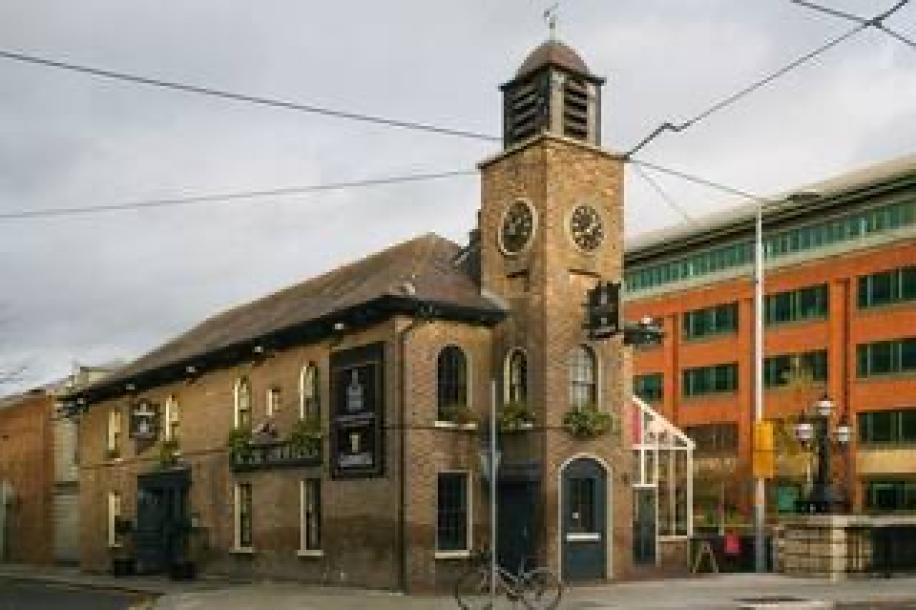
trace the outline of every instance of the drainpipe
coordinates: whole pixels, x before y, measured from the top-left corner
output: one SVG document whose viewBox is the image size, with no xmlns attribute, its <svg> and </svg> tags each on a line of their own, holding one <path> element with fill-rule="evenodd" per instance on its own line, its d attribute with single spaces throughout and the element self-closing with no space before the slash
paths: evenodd
<svg viewBox="0 0 916 610">
<path fill-rule="evenodd" d="M 421 307 L 414 318 L 398 335 L 399 387 L 399 417 L 398 425 L 400 433 L 399 448 L 399 488 L 398 521 L 399 538 L 398 542 L 399 566 L 399 587 L 402 592 L 408 593 L 407 556 L 406 527 L 406 478 L 405 474 L 406 464 L 406 423 L 407 398 L 406 381 L 406 343 L 409 336 L 419 327 L 428 322 L 432 312 L 429 308 Z"/>
</svg>

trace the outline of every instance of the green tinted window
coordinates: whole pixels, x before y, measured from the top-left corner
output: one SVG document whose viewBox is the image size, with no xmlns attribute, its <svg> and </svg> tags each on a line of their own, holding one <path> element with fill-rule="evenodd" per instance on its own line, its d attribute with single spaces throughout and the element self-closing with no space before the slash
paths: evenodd
<svg viewBox="0 0 916 610">
<path fill-rule="evenodd" d="M 767 357 L 764 362 L 764 384 L 769 387 L 778 387 L 788 384 L 793 374 L 806 372 L 811 375 L 814 381 L 822 382 L 827 380 L 827 354 L 826 349 L 798 354 L 789 354 Z"/>
<path fill-rule="evenodd" d="M 866 377 L 883 374 L 916 372 L 916 337 L 896 340 L 857 345 L 857 368 L 859 377 Z"/>
<path fill-rule="evenodd" d="M 736 302 L 707 308 L 684 313 L 683 319 L 684 335 L 686 339 L 696 338 L 719 333 L 736 332 L 738 324 L 738 307 Z"/>
<path fill-rule="evenodd" d="M 864 308 L 883 305 L 916 299 L 916 267 L 907 267 L 876 273 L 858 278 L 858 304 L 860 308 Z"/>
<path fill-rule="evenodd" d="M 643 375 L 636 376 L 634 380 L 634 393 L 643 400 L 647 402 L 654 402 L 661 401 L 663 397 L 663 373 L 652 373 Z"/>
<path fill-rule="evenodd" d="M 916 201 L 907 201 L 869 210 L 863 210 L 843 218 L 831 220 L 764 236 L 764 251 L 767 258 L 777 257 L 827 246 L 840 242 L 855 239 L 879 232 L 891 230 L 916 223 Z M 753 240 L 742 241 L 626 273 L 625 280 L 627 291 L 634 292 L 751 263 L 754 257 Z"/>
<path fill-rule="evenodd" d="M 774 324 L 809 319 L 826 317 L 828 313 L 828 288 L 826 284 L 787 292 L 769 295 L 765 296 L 765 319 L 767 324 Z"/>
<path fill-rule="evenodd" d="M 738 387 L 737 376 L 737 363 L 731 363 L 683 370 L 683 391 L 685 396 L 696 396 L 711 393 L 736 391 Z"/>
</svg>

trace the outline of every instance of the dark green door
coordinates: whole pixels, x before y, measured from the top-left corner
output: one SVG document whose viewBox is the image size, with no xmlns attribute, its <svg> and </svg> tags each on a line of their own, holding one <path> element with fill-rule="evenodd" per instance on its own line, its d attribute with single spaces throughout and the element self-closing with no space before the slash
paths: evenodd
<svg viewBox="0 0 916 610">
<path fill-rule="evenodd" d="M 594 459 L 580 458 L 567 465 L 561 476 L 561 511 L 562 527 L 561 536 L 563 579 L 570 581 L 597 580 L 605 579 L 607 555 L 607 480 L 604 468 Z"/>
<path fill-rule="evenodd" d="M 634 563 L 641 565 L 656 564 L 656 489 L 635 489 L 633 494 L 634 502 L 633 530 L 633 549 Z"/>
<path fill-rule="evenodd" d="M 138 571 L 142 573 L 155 573 L 165 571 L 184 560 L 187 555 L 188 533 L 188 491 L 190 484 L 190 472 L 186 469 L 174 470 L 143 474 L 138 477 L 137 512 L 135 529 L 133 533 Z"/>
<path fill-rule="evenodd" d="M 497 559 L 500 566 L 514 574 L 523 566 L 530 569 L 534 554 L 535 532 L 534 520 L 536 487 L 534 483 L 513 481 L 501 482 L 498 487 L 497 550 Z"/>
</svg>

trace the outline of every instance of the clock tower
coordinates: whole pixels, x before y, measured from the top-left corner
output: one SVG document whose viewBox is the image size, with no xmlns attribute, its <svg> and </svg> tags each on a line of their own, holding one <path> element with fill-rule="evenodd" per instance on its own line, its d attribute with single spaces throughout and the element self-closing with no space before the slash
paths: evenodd
<svg viewBox="0 0 916 610">
<path fill-rule="evenodd" d="M 577 53 L 559 41 L 549 40 L 530 53 L 512 80 L 503 85 L 504 150 L 479 165 L 483 177 L 480 222 L 481 290 L 504 301 L 510 315 L 494 331 L 494 359 L 502 408 L 517 408 L 521 402 L 533 418 L 531 425 L 501 435 L 504 467 L 500 475 L 499 509 L 501 516 L 498 546 L 502 562 L 514 568 L 511 546 L 529 545 L 518 553 L 533 555 L 562 573 L 564 580 L 612 578 L 628 571 L 631 509 L 629 490 L 620 480 L 630 467 L 631 451 L 622 425 L 625 396 L 621 335 L 602 341 L 590 341 L 584 328 L 587 291 L 601 282 L 621 282 L 623 247 L 622 186 L 623 158 L 600 148 L 601 88 L 605 80 L 592 74 Z M 591 437 L 576 436 L 563 426 L 569 413 L 586 407 L 609 413 L 616 424 L 610 432 Z"/>
</svg>

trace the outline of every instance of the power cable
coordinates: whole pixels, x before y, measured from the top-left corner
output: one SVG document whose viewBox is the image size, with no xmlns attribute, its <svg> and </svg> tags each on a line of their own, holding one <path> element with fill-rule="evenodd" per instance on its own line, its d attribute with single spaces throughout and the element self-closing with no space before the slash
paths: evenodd
<svg viewBox="0 0 916 610">
<path fill-rule="evenodd" d="M 639 151 L 664 133 L 669 132 L 677 133 L 682 132 L 707 118 L 711 115 L 735 103 L 746 96 L 774 81 L 800 66 L 810 61 L 862 31 L 881 23 L 909 2 L 909 0 L 899 0 L 894 6 L 872 19 L 858 24 L 850 30 L 829 40 L 825 43 L 803 55 L 777 70 L 715 103 L 698 114 L 681 123 L 666 122 L 657 127 L 627 152 L 623 156 L 629 157 Z"/>
<path fill-rule="evenodd" d="M 662 187 L 639 165 L 634 163 L 633 167 L 635 171 L 655 192 L 663 202 L 676 212 L 690 225 L 696 225 L 695 219 L 690 216 L 683 207 L 676 203 Z"/>
<path fill-rule="evenodd" d="M 14 51 L 0 49 L 0 58 L 31 64 L 76 72 L 93 76 L 202 95 L 282 109 L 315 114 L 342 119 L 455 137 L 493 142 L 501 141 L 498 137 L 476 132 L 449 128 L 423 123 L 399 120 L 278 99 L 252 95 L 185 83 L 176 82 L 60 61 Z"/>
<path fill-rule="evenodd" d="M 763 197 L 755 194 L 692 174 L 666 167 L 647 161 L 636 159 L 631 157 L 627 161 L 632 164 L 653 170 L 657 172 L 680 178 L 689 182 L 743 198 L 762 205 L 780 203 L 780 201 Z"/>
<path fill-rule="evenodd" d="M 818 12 L 873 27 L 887 34 L 901 42 L 916 50 L 916 41 L 910 39 L 899 32 L 886 26 L 884 22 L 892 13 L 888 13 L 887 16 L 880 15 L 872 19 L 868 19 L 855 14 L 818 4 L 805 0 L 789 0 L 793 3 L 810 9 Z M 901 0 L 900 7 L 892 7 L 891 11 L 895 12 L 910 0 L 905 1 Z"/>
<path fill-rule="evenodd" d="M 378 186 L 435 180 L 468 175 L 476 175 L 477 170 L 457 170 L 442 172 L 417 174 L 314 185 L 284 187 L 269 189 L 187 196 L 139 201 L 127 203 L 106 204 L 89 206 L 28 210 L 0 213 L 0 221 L 8 221 L 85 215 L 97 213 L 193 205 L 209 203 L 241 201 L 271 196 L 282 196 Z"/>
</svg>

